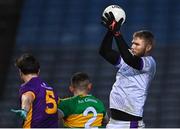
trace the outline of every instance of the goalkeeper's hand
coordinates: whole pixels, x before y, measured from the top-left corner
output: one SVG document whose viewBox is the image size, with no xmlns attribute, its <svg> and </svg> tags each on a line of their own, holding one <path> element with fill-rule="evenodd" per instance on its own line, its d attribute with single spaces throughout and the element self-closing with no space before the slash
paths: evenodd
<svg viewBox="0 0 180 129">
<path fill-rule="evenodd" d="M 120 19 L 119 22 L 116 21 L 114 16 L 112 12 L 108 12 L 110 13 L 105 13 L 105 16 L 102 16 L 102 22 L 101 22 L 107 29 L 111 31 L 115 34 L 120 31 L 120 28 L 123 21 L 123 18 Z"/>
<path fill-rule="evenodd" d="M 27 116 L 27 111 L 23 109 L 15 110 L 16 109 L 11 109 L 12 112 L 17 113 L 15 114 L 19 116 L 24 120 L 25 120 Z"/>
</svg>

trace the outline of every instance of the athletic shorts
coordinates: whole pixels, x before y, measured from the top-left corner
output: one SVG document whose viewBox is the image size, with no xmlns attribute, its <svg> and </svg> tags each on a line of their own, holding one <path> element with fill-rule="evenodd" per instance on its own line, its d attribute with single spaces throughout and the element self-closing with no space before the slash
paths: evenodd
<svg viewBox="0 0 180 129">
<path fill-rule="evenodd" d="M 123 128 L 121 129 L 125 128 L 124 129 L 132 128 L 136 128 L 141 129 L 145 128 L 145 124 L 144 124 L 143 120 L 137 121 L 125 121 L 115 120 L 111 118 L 110 119 L 110 120 L 106 127 L 106 129 L 117 129 L 115 128 L 119 129 Z"/>
</svg>

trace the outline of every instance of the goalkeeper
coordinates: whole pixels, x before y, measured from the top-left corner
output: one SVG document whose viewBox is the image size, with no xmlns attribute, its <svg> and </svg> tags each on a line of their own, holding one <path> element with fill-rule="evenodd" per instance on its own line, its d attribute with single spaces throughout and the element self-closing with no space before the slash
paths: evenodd
<svg viewBox="0 0 180 129">
<path fill-rule="evenodd" d="M 111 115 L 109 123 L 107 124 L 107 128 L 137 128 L 144 127 L 143 116 L 143 110 L 147 95 L 148 88 L 155 74 L 156 70 L 156 63 L 154 59 L 151 55 L 151 52 L 153 48 L 154 42 L 154 36 L 150 31 L 146 30 L 142 30 L 138 31 L 133 34 L 132 44 L 130 48 L 125 41 L 120 31 L 121 24 L 123 20 L 122 18 L 119 22 L 116 22 L 113 13 L 109 12 L 104 14 L 106 15 L 102 18 L 102 24 L 107 28 L 107 32 L 101 44 L 99 52 L 102 57 L 107 61 L 113 65 L 118 68 L 116 76 L 116 80 L 112 87 L 110 94 L 110 109 Z M 113 38 L 115 39 L 118 51 L 112 49 Z"/>
</svg>

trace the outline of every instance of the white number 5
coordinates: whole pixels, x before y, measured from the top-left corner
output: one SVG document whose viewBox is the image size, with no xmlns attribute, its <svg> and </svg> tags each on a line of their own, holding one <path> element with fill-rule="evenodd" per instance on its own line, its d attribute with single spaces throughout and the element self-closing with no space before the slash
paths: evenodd
<svg viewBox="0 0 180 129">
<path fill-rule="evenodd" d="M 85 124 L 85 128 L 89 128 L 92 123 L 96 120 L 97 114 L 97 113 L 94 107 L 89 107 L 85 109 L 83 113 L 83 116 L 87 116 L 88 114 L 88 113 L 92 112 L 93 113 L 93 117 L 88 120 Z"/>
</svg>

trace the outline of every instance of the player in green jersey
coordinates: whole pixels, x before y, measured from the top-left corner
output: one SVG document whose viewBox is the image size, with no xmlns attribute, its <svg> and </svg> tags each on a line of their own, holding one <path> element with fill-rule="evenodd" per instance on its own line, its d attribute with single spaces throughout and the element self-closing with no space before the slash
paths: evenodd
<svg viewBox="0 0 180 129">
<path fill-rule="evenodd" d="M 108 121 L 108 119 L 104 105 L 100 100 L 93 96 L 89 94 L 88 94 L 92 87 L 92 83 L 91 85 L 88 75 L 86 73 L 78 72 L 73 75 L 71 79 L 71 84 L 69 88 L 70 90 L 74 95 L 74 96 L 69 98 L 60 100 L 59 104 L 58 105 L 59 113 L 60 111 L 59 115 L 63 120 L 64 126 L 67 127 L 82 128 L 99 127 L 103 127 Z"/>
</svg>

